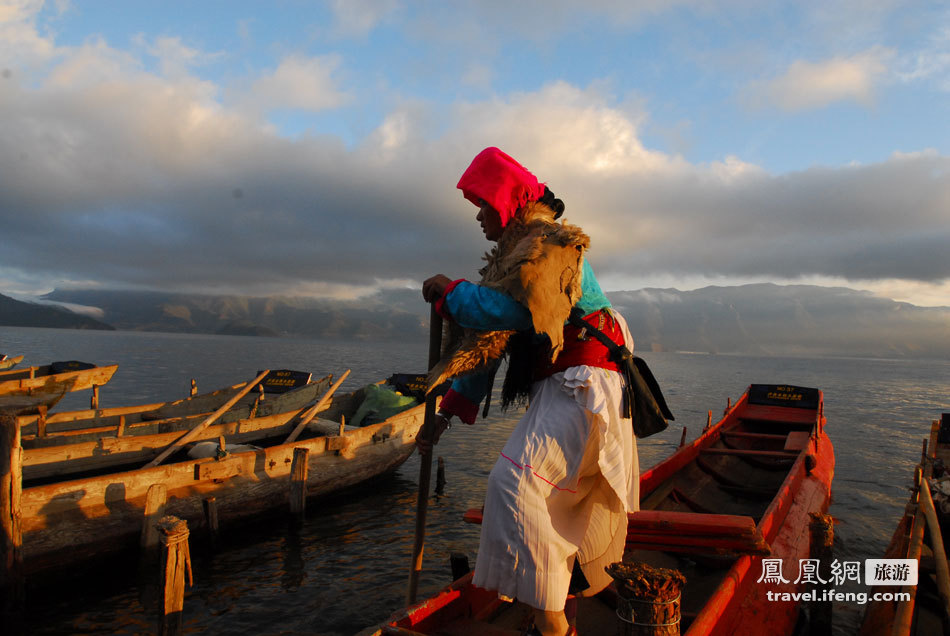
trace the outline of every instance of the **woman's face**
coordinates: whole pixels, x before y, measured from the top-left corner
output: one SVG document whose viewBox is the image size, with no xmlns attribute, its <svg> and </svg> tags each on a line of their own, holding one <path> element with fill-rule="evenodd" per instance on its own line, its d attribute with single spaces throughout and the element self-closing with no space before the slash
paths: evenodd
<svg viewBox="0 0 950 636">
<path fill-rule="evenodd" d="M 501 237 L 504 229 L 501 223 L 500 214 L 492 207 L 487 203 L 481 200 L 481 206 L 476 218 L 479 222 L 485 235 L 486 239 L 497 242 Z"/>
</svg>

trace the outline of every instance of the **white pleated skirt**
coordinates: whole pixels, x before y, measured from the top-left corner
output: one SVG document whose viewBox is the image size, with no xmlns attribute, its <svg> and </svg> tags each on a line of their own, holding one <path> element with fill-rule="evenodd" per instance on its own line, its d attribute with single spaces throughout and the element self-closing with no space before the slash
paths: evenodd
<svg viewBox="0 0 950 636">
<path fill-rule="evenodd" d="M 509 438 L 489 476 L 480 541 L 473 582 L 476 586 L 495 591 L 504 598 L 515 599 L 540 610 L 555 611 L 563 610 L 576 557 L 590 586 L 584 595 L 600 592 L 611 580 L 603 568 L 622 558 L 626 532 L 626 513 L 639 509 L 639 472 L 635 437 L 630 420 L 621 418 L 622 381 L 619 373 L 595 367 L 577 366 L 535 383 L 527 410 Z"/>
</svg>

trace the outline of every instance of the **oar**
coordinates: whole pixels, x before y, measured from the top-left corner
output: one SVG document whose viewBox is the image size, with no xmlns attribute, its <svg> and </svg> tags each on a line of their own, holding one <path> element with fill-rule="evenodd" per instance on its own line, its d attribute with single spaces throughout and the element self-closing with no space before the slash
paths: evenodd
<svg viewBox="0 0 950 636">
<path fill-rule="evenodd" d="M 407 605 L 415 604 L 419 576 L 422 566 L 426 515 L 432 468 L 432 459 L 433 449 L 429 453 L 420 455 L 420 472 L 418 490 L 415 536 L 407 596 Z M 430 333 L 428 363 L 430 371 L 439 361 L 441 352 L 442 330 L 442 320 L 433 303 L 430 314 Z M 421 439 L 429 441 L 433 438 L 435 423 L 435 411 L 437 396 L 433 393 L 427 393 L 424 420 L 420 433 Z"/>
<path fill-rule="evenodd" d="M 289 435 L 284 442 L 284 444 L 294 442 L 306 426 L 326 403 L 350 373 L 349 368 L 341 376 L 328 390 L 318 402 L 306 413 L 302 417 L 299 423 Z"/>
<path fill-rule="evenodd" d="M 265 370 L 254 380 L 248 384 L 238 393 L 208 417 L 169 445 L 154 459 L 143 467 L 146 468 L 153 467 L 160 464 L 168 457 L 200 434 L 206 428 L 214 422 L 230 409 L 253 388 L 261 382 L 271 370 Z"/>
</svg>

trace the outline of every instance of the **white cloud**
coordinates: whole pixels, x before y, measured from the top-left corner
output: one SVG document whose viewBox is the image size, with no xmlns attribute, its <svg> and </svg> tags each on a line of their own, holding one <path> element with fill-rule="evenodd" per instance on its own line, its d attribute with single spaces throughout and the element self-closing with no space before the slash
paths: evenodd
<svg viewBox="0 0 950 636">
<path fill-rule="evenodd" d="M 819 62 L 797 61 L 791 64 L 783 75 L 771 80 L 750 83 L 743 92 L 743 99 L 751 106 L 760 108 L 769 105 L 787 111 L 795 112 L 823 108 L 834 103 L 844 101 L 854 101 L 867 106 L 873 102 L 876 84 L 886 78 L 889 63 L 894 54 L 894 50 L 876 47 L 868 51 L 848 57 L 837 57 Z"/>
<path fill-rule="evenodd" d="M 899 78 L 905 82 L 926 81 L 933 81 L 942 91 L 950 91 L 950 27 L 942 27 L 924 41 L 919 49 L 906 56 L 903 62 L 902 69 L 898 74 Z"/>
<path fill-rule="evenodd" d="M 340 68 L 342 60 L 338 55 L 331 54 L 315 57 L 290 56 L 284 59 L 272 73 L 259 77 L 251 86 L 247 93 L 236 98 L 245 108 L 249 108 L 254 112 L 265 112 L 277 109 L 297 109 L 315 112 L 339 107 L 351 100 L 350 96 L 338 88 L 334 75 Z"/>
<path fill-rule="evenodd" d="M 371 31 L 387 16 L 399 7 L 399 2 L 395 0 L 332 0 L 330 6 L 336 21 L 336 31 L 342 36 L 362 36 L 367 34 Z"/>
<path fill-rule="evenodd" d="M 0 63 L 7 71 L 22 70 L 44 63 L 55 55 L 56 51 L 53 40 L 40 34 L 36 24 L 36 16 L 43 7 L 43 0 L 1 0 L 0 5 Z"/>
</svg>

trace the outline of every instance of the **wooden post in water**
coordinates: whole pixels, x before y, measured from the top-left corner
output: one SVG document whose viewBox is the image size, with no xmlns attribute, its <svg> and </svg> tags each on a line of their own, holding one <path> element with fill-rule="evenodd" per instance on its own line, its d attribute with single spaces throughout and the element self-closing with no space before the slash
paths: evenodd
<svg viewBox="0 0 950 636">
<path fill-rule="evenodd" d="M 818 576 L 820 580 L 828 581 L 830 577 L 830 567 L 834 558 L 833 553 L 834 531 L 833 520 L 831 516 L 826 514 L 810 513 L 811 520 L 809 525 L 810 539 L 810 558 L 817 560 L 819 565 Z M 828 589 L 830 584 L 823 585 L 815 584 L 811 586 L 815 593 L 815 600 L 810 603 L 809 614 L 809 634 L 816 636 L 830 636 L 832 632 L 832 600 L 822 598 L 823 590 Z"/>
<path fill-rule="evenodd" d="M 165 508 L 167 501 L 167 488 L 163 483 L 151 484 L 147 491 L 143 519 L 143 524 L 140 539 L 140 547 L 148 554 L 159 546 L 159 533 L 157 524 L 165 515 Z"/>
<path fill-rule="evenodd" d="M 37 432 L 36 434 L 38 438 L 44 438 L 47 436 L 46 425 L 46 420 L 48 409 L 49 408 L 45 405 L 38 406 L 37 423 Z"/>
<path fill-rule="evenodd" d="M 219 537 L 219 531 L 218 514 L 216 500 L 215 496 L 209 496 L 202 500 L 208 531 L 208 539 L 211 549 L 214 550 L 217 548 Z"/>
<path fill-rule="evenodd" d="M 443 494 L 446 483 L 445 474 L 445 465 L 443 457 L 439 455 L 437 462 L 437 467 L 436 482 L 435 493 L 440 495 Z"/>
<path fill-rule="evenodd" d="M 191 584 L 191 568 L 188 541 L 189 532 L 186 521 L 173 516 L 165 516 L 158 523 L 162 547 L 161 580 L 162 597 L 159 609 L 159 628 L 158 632 L 160 636 L 174 636 L 182 633 L 182 619 L 186 570 Z"/>
<path fill-rule="evenodd" d="M 687 434 L 687 427 L 685 426 L 684 425 L 683 429 L 680 442 L 679 445 L 681 447 L 685 445 Z"/>
<path fill-rule="evenodd" d="M 307 490 L 307 484 L 309 465 L 309 448 L 301 447 L 294 449 L 293 460 L 291 471 L 290 496 L 290 511 L 298 520 L 302 519 L 305 513 Z"/>
<path fill-rule="evenodd" d="M 710 410 L 708 411 L 707 412 L 707 418 L 706 423 L 704 428 L 704 432 L 710 428 L 712 421 L 712 411 Z"/>
<path fill-rule="evenodd" d="M 620 624 L 619 633 L 623 636 L 678 636 L 680 632 L 681 611 L 680 606 L 682 588 L 686 581 L 682 573 L 675 569 L 655 568 L 643 562 L 615 562 L 607 567 L 607 572 L 615 581 L 618 596 L 616 613 Z"/>
<path fill-rule="evenodd" d="M 94 384 L 92 388 L 92 394 L 90 402 L 90 409 L 99 409 L 99 385 Z"/>
<path fill-rule="evenodd" d="M 193 377 L 191 380 L 190 395 L 193 396 L 197 395 L 197 385 L 196 381 Z"/>
<path fill-rule="evenodd" d="M 0 599 L 0 608 L 4 614 L 20 609 L 24 599 L 24 583 L 22 575 L 22 541 L 21 518 L 22 468 L 22 450 L 20 446 L 20 427 L 14 414 L 0 411 L 0 560 Z"/>
</svg>

